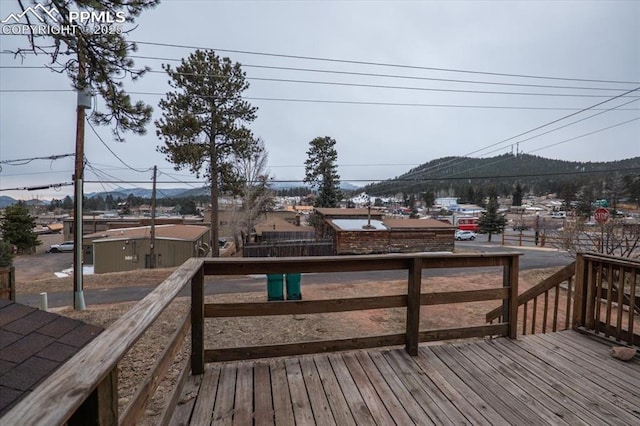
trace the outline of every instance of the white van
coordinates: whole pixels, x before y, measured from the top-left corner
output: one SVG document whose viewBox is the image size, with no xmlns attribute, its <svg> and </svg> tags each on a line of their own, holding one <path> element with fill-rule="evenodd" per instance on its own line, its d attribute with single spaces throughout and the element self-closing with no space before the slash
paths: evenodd
<svg viewBox="0 0 640 426">
<path fill-rule="evenodd" d="M 555 212 L 552 214 L 552 218 L 557 219 L 565 219 L 567 216 L 565 211 L 557 211 L 559 212 Z"/>
</svg>

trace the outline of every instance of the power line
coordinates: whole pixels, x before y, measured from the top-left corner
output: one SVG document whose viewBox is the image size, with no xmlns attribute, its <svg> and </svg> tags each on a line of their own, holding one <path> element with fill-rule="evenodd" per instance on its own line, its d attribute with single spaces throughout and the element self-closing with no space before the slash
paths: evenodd
<svg viewBox="0 0 640 426">
<path fill-rule="evenodd" d="M 418 107 L 441 108 L 457 108 L 480 109 L 513 110 L 531 110 L 554 111 L 582 111 L 582 108 L 568 107 L 548 107 L 526 106 L 475 105 L 449 104 L 400 103 L 387 102 L 352 101 L 334 100 L 288 98 L 251 97 L 242 97 L 243 100 L 254 101 L 264 101 L 287 102 L 329 104 L 356 105 L 386 106 L 399 107 Z M 75 91 L 69 89 L 0 89 L 0 93 L 31 93 L 66 92 L 70 93 Z M 159 96 L 165 96 L 167 93 L 153 92 L 142 92 L 130 91 L 129 94 L 134 95 Z M 626 108 L 617 110 L 621 111 L 635 111 L 640 110 L 637 108 Z M 594 110 L 600 110 L 595 107 Z"/>
<path fill-rule="evenodd" d="M 58 183 L 39 185 L 26 187 L 6 188 L 0 188 L 0 192 L 3 191 L 21 191 L 25 190 L 28 191 L 48 189 L 55 189 L 64 186 L 72 186 L 74 182 L 66 182 L 62 183 Z"/>
<path fill-rule="evenodd" d="M 573 125 L 587 120 L 619 108 L 620 106 L 624 106 L 629 104 L 635 102 L 639 101 L 640 99 L 634 99 L 630 101 L 615 107 L 610 108 L 596 113 L 583 118 L 552 129 L 542 133 L 532 136 L 528 138 L 519 140 L 513 143 L 521 144 L 548 134 L 562 129 Z M 504 149 L 504 147 L 500 147 L 491 151 L 485 152 L 481 155 L 488 155 L 496 152 L 500 150 Z M 536 149 L 538 150 L 528 152 L 534 152 L 541 149 Z"/>
<path fill-rule="evenodd" d="M 145 172 L 152 170 L 150 169 L 145 169 L 145 170 L 133 168 L 125 162 L 108 146 L 97 132 L 94 127 L 88 119 L 86 120 L 93 132 L 98 138 L 101 143 L 105 146 L 110 153 L 124 165 L 129 169 L 133 171 L 142 173 Z"/>
<path fill-rule="evenodd" d="M 296 55 L 281 54 L 233 49 L 219 49 L 207 47 L 201 47 L 190 45 L 183 45 L 167 43 L 136 41 L 132 43 L 154 46 L 178 48 L 208 50 L 223 52 L 260 56 L 319 61 L 325 62 L 388 67 L 421 70 L 486 75 L 522 78 L 529 78 L 551 80 L 561 80 L 621 84 L 640 84 L 638 81 L 629 81 L 590 79 L 534 75 L 507 73 L 492 72 L 460 69 L 419 66 L 352 60 Z"/>
<path fill-rule="evenodd" d="M 363 77 L 372 77 L 427 81 L 450 82 L 454 83 L 473 84 L 505 86 L 517 87 L 545 88 L 579 90 L 612 91 L 619 91 L 619 88 L 590 87 L 586 86 L 550 85 L 537 84 L 517 83 L 490 81 L 467 80 L 417 76 L 412 76 L 391 74 L 345 71 L 321 69 L 277 66 L 262 65 L 242 63 L 242 68 L 253 68 L 275 70 L 303 72 L 326 74 L 345 75 Z M 64 67 L 32 66 L 17 66 L 0 66 L 0 69 L 64 69 Z M 181 62 L 182 59 L 145 56 L 135 55 L 130 55 L 131 58 L 161 61 Z M 160 73 L 165 73 L 165 71 L 153 70 L 149 72 Z"/>
<path fill-rule="evenodd" d="M 25 165 L 30 163 L 36 160 L 50 160 L 52 161 L 68 157 L 72 157 L 76 154 L 70 153 L 72 154 L 66 154 L 54 155 L 43 157 L 34 157 L 21 159 L 9 160 L 0 160 L 0 164 L 17 165 Z"/>
<path fill-rule="evenodd" d="M 471 152 L 462 156 L 464 158 L 461 162 L 459 157 L 449 160 L 432 167 L 431 169 L 435 168 L 439 168 L 443 166 L 457 161 L 457 165 L 463 164 L 464 162 L 469 161 L 468 157 L 472 155 L 486 150 L 489 148 L 509 142 L 520 137 L 557 123 L 579 114 L 593 109 L 594 108 L 623 97 L 632 92 L 640 90 L 640 87 L 627 91 L 606 100 L 559 118 L 538 126 L 534 128 L 497 142 Z M 412 174 L 418 174 L 428 172 L 429 168 L 417 170 Z M 542 135 L 537 135 L 528 139 L 529 141 Z M 561 128 L 557 128 L 552 131 L 560 129 Z M 543 133 L 548 135 L 549 132 Z M 571 124 L 577 123 L 577 121 Z M 411 173 L 406 174 L 410 175 Z"/>
<path fill-rule="evenodd" d="M 636 121 L 640 120 L 640 116 L 632 119 L 609 126 L 590 132 L 584 134 L 559 141 L 543 147 L 532 150 L 527 153 L 528 154 L 559 145 L 566 143 L 608 130 L 617 127 Z M 495 161 L 472 168 L 465 171 L 466 172 L 476 170 L 498 164 L 502 162 L 507 161 L 507 159 L 501 159 Z M 463 173 L 462 171 L 457 174 Z"/>
<path fill-rule="evenodd" d="M 360 87 L 365 88 L 388 89 L 450 93 L 482 94 L 501 95 L 532 96 L 559 97 L 574 97 L 597 98 L 607 97 L 608 95 L 575 94 L 563 93 L 545 93 L 523 92 L 488 91 L 480 90 L 447 89 L 441 88 L 430 88 L 411 86 L 398 86 L 374 84 L 320 81 L 272 78 L 260 77 L 244 77 L 248 80 L 285 83 L 308 84 L 348 87 Z M 180 75 L 193 76 L 197 75 L 208 76 L 214 78 L 224 78 L 224 75 L 214 75 L 190 73 L 175 73 Z M 165 73 L 161 71 L 151 71 L 149 72 Z"/>
<path fill-rule="evenodd" d="M 426 177 L 418 179 L 410 179 L 406 178 L 394 179 L 396 181 L 416 183 L 431 181 L 466 180 L 469 179 L 494 179 L 513 178 L 536 177 L 565 176 L 576 175 L 610 173 L 623 172 L 640 172 L 640 168 L 636 167 L 630 167 L 628 168 L 616 168 L 595 170 L 591 170 L 587 172 L 562 172 L 540 173 L 520 174 L 506 175 L 462 176 L 457 177 L 453 176 L 443 177 Z M 56 187 L 73 185 L 72 181 L 67 183 L 47 184 L 41 186 L 8 188 L 0 188 L 0 191 L 11 191 L 28 190 L 29 188 L 44 189 Z M 112 181 L 102 180 L 97 181 L 85 180 L 85 183 L 117 183 L 140 184 L 148 184 L 148 181 L 129 180 L 128 181 L 117 179 Z M 304 180 L 288 179 L 286 180 L 270 180 L 270 183 L 304 183 Z M 377 179 L 342 179 L 342 181 L 357 182 L 374 182 L 385 183 Z M 207 182 L 196 181 L 192 181 L 188 183 L 202 184 L 206 185 Z M 156 183 L 176 183 L 173 181 L 159 181 Z M 120 189 L 126 190 L 125 187 Z M 180 183 L 187 183 L 186 181 Z"/>
<path fill-rule="evenodd" d="M 510 178 L 533 177 L 562 176 L 601 173 L 628 172 L 629 171 L 640 171 L 639 167 L 630 167 L 628 168 L 618 168 L 595 170 L 591 170 L 587 172 L 561 172 L 539 173 L 500 175 L 489 175 L 467 176 L 455 177 L 457 176 L 437 177 L 426 177 L 418 179 L 414 179 L 404 178 L 394 179 L 394 181 L 414 182 L 427 181 L 439 181 L 456 180 L 479 179 L 493 179 Z M 293 182 L 304 183 L 304 179 L 272 179 L 268 183 L 286 183 Z M 374 181 L 385 182 L 378 179 L 350 179 L 346 178 L 340 180 L 347 182 L 372 182 Z M 111 183 L 148 184 L 148 181 L 124 181 L 118 180 Z M 176 182 L 170 181 L 156 181 L 159 183 L 167 184 Z M 190 181 L 189 183 L 196 183 L 206 184 L 206 182 Z M 84 181 L 88 183 L 100 183 L 96 181 Z"/>
<path fill-rule="evenodd" d="M 445 177 L 437 177 L 427 178 L 421 177 L 417 179 L 409 177 L 411 174 L 416 175 L 429 171 L 428 169 L 422 169 L 411 173 L 407 173 L 404 178 L 388 179 L 380 183 L 388 183 L 396 181 L 404 182 L 439 181 L 467 179 L 491 179 L 497 177 L 485 176 L 458 176 L 466 173 L 493 165 L 501 163 L 508 160 L 512 160 L 512 158 L 504 158 L 468 169 L 463 172 L 459 172 Z M 562 144 L 595 134 L 636 121 L 640 120 L 640 116 L 635 118 L 619 123 L 577 136 L 563 140 L 529 152 L 530 153 Z M 505 178 L 531 177 L 538 175 L 532 174 L 528 175 L 501 176 Z M 457 163 L 450 166 L 459 166 L 465 162 L 470 161 L 470 158 L 464 158 L 463 161 Z M 609 171 L 616 171 L 635 170 L 638 168 L 628 168 L 630 169 L 608 170 Z M 411 184 L 406 186 L 401 186 L 394 189 L 398 190 L 412 186 Z M 567 175 L 576 172 L 566 172 Z M 454 162 L 456 159 L 450 160 Z M 543 174 L 539 176 L 547 176 Z M 436 167 L 435 165 L 432 169 Z"/>
</svg>

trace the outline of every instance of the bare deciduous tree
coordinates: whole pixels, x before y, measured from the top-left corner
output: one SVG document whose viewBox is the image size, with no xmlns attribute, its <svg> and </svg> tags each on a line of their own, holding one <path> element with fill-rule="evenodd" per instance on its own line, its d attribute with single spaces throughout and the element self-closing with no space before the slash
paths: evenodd
<svg viewBox="0 0 640 426">
<path fill-rule="evenodd" d="M 627 223 L 623 220 L 609 220 L 606 224 L 602 225 L 589 226 L 585 221 L 579 220 L 575 222 L 567 222 L 563 228 L 558 231 L 558 238 L 551 244 L 556 248 L 567 251 L 574 255 L 578 252 L 592 251 L 614 256 L 636 258 L 640 258 L 640 225 Z"/>
<path fill-rule="evenodd" d="M 240 178 L 242 183 L 241 194 L 242 203 L 235 203 L 233 218 L 231 226 L 236 246 L 239 250 L 240 247 L 241 233 L 249 237 L 258 219 L 265 211 L 269 209 L 273 202 L 273 193 L 269 187 L 269 178 L 267 168 L 268 153 L 264 147 L 264 143 L 261 139 L 257 139 L 255 143 L 256 149 L 249 155 L 237 158 L 235 165 L 236 173 Z"/>
</svg>

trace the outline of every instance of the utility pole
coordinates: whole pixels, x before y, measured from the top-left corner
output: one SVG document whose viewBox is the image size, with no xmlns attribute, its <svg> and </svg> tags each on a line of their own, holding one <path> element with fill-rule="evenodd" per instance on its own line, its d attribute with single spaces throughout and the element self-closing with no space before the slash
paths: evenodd
<svg viewBox="0 0 640 426">
<path fill-rule="evenodd" d="M 82 41 L 80 37 L 78 40 L 78 72 L 76 137 L 75 156 L 75 166 L 73 179 L 75 192 L 74 201 L 74 253 L 73 270 L 74 292 L 74 310 L 85 310 L 86 308 L 83 291 L 83 189 L 84 155 L 85 113 L 85 108 L 91 108 L 91 95 L 87 91 L 85 77 L 85 71 L 82 53 Z"/>
<path fill-rule="evenodd" d="M 156 207 L 156 188 L 157 170 L 157 166 L 154 166 L 153 171 L 153 179 L 151 207 L 151 221 L 150 244 L 150 268 L 153 269 L 156 267 L 155 254 L 155 229 Z"/>
</svg>

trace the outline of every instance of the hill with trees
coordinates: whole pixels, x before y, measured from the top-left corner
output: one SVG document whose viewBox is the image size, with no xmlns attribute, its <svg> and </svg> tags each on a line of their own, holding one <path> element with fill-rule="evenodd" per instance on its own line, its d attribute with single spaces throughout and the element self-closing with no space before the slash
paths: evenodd
<svg viewBox="0 0 640 426">
<path fill-rule="evenodd" d="M 457 196 L 468 202 L 476 202 L 488 195 L 488 188 L 494 187 L 499 195 L 512 195 L 518 182 L 524 192 L 539 195 L 550 193 L 578 192 L 583 187 L 597 184 L 623 182 L 640 178 L 640 157 L 608 162 L 576 162 L 550 159 L 526 154 L 504 154 L 499 156 L 487 158 L 445 157 L 420 165 L 397 177 L 366 186 L 363 190 L 372 195 L 415 194 L 435 194 L 435 196 Z"/>
</svg>

